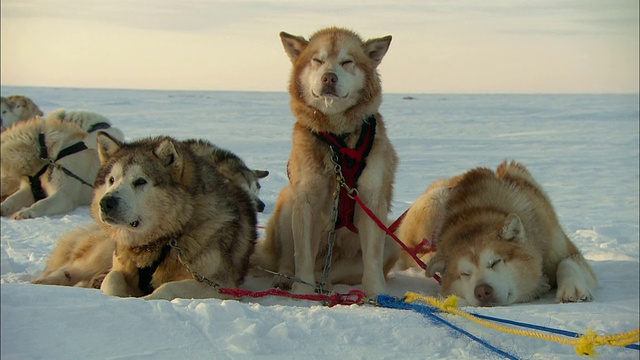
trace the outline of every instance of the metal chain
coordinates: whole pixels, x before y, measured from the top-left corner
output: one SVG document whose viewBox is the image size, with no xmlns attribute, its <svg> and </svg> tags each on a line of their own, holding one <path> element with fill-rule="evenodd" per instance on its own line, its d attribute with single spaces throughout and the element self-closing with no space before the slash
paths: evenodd
<svg viewBox="0 0 640 360">
<path fill-rule="evenodd" d="M 331 160 L 334 165 L 334 171 L 336 175 L 336 188 L 333 194 L 333 205 L 330 220 L 332 226 L 327 238 L 328 247 L 327 254 L 323 268 L 322 279 L 316 286 L 316 292 L 320 294 L 329 293 L 324 287 L 329 276 L 331 268 L 333 251 L 336 237 L 335 225 L 338 215 L 339 200 L 341 188 L 344 187 L 351 198 L 358 193 L 356 188 L 351 188 L 347 185 L 341 169 L 341 165 L 338 162 L 339 158 L 332 148 L 331 149 L 333 154 Z M 179 252 L 178 256 L 178 260 L 197 281 L 203 282 L 217 290 L 220 290 L 220 285 L 201 275 L 190 267 L 184 259 L 185 255 L 183 249 L 177 246 L 177 239 L 173 237 L 168 244 Z M 274 272 L 261 268 L 260 270 L 282 277 L 311 286 L 314 285 L 297 278 Z M 371 303 L 371 299 L 368 301 Z"/>
<path fill-rule="evenodd" d="M 259 266 L 255 266 L 256 268 L 257 269 L 275 276 L 282 277 L 292 281 L 302 283 L 309 286 L 315 287 L 317 286 L 316 284 L 312 284 L 302 280 L 302 279 L 295 277 L 294 277 L 280 273 L 266 269 L 263 268 Z"/>
<path fill-rule="evenodd" d="M 331 229 L 329 232 L 327 239 L 327 245 L 328 247 L 327 254 L 323 268 L 322 278 L 317 287 L 317 293 L 323 293 L 325 284 L 329 276 L 331 268 L 333 251 L 336 237 L 335 228 L 335 224 L 338 216 L 339 200 L 341 188 L 344 186 L 350 193 L 350 189 L 347 185 L 341 170 L 341 165 L 338 163 L 339 159 L 332 146 L 330 148 L 332 152 L 331 160 L 334 165 L 334 171 L 336 175 L 336 188 L 333 194 L 333 205 L 330 219 Z"/>
<path fill-rule="evenodd" d="M 357 188 L 351 188 L 347 183 L 341 170 L 341 166 L 337 163 L 337 159 L 331 158 L 332 162 L 334 163 L 334 170 L 336 174 L 337 182 L 337 192 L 339 195 L 340 187 L 344 188 L 347 192 L 347 194 L 351 199 L 355 199 L 355 196 L 359 195 Z"/>
<path fill-rule="evenodd" d="M 177 238 L 172 238 L 169 242 L 169 246 L 174 249 L 178 250 L 179 254 L 178 255 L 178 260 L 187 270 L 198 282 L 203 282 L 210 286 L 219 291 L 220 289 L 220 285 L 214 282 L 206 277 L 201 275 L 195 271 L 191 269 L 191 268 L 184 260 L 184 254 L 183 249 L 177 246 Z"/>
</svg>

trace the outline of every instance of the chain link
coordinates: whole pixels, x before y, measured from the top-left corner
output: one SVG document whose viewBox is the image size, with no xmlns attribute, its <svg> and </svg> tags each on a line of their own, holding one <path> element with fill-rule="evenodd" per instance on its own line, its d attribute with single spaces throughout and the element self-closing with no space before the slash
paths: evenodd
<svg viewBox="0 0 640 360">
<path fill-rule="evenodd" d="M 263 268 L 259 266 L 256 266 L 256 270 L 257 269 L 262 271 L 276 276 L 285 278 L 294 282 L 297 282 L 302 283 L 309 286 L 316 287 L 316 284 L 312 284 L 302 280 L 302 279 L 295 277 L 294 277 L 280 273 L 266 269 Z"/>
<path fill-rule="evenodd" d="M 179 262 L 183 265 L 192 276 L 199 282 L 203 282 L 210 286 L 219 291 L 220 289 L 220 285 L 214 282 L 206 277 L 201 275 L 197 272 L 191 269 L 191 268 L 184 260 L 185 257 L 183 249 L 177 246 L 177 238 L 172 238 L 169 242 L 169 246 L 174 249 L 175 249 L 179 252 L 178 257 Z"/>
<path fill-rule="evenodd" d="M 317 293 L 323 293 L 325 285 L 330 273 L 332 261 L 333 250 L 335 243 L 336 235 L 335 228 L 335 224 L 337 220 L 339 209 L 339 201 L 341 188 L 344 187 L 347 191 L 348 195 L 351 197 L 354 192 L 357 194 L 357 189 L 350 188 L 347 184 L 342 172 L 339 162 L 339 156 L 331 146 L 330 148 L 332 152 L 331 160 L 334 165 L 334 171 L 336 175 L 336 187 L 333 194 L 333 202 L 332 211 L 330 219 L 331 229 L 328 234 L 327 239 L 327 245 L 328 247 L 327 254 L 323 268 L 322 278 L 317 287 Z"/>
<path fill-rule="evenodd" d="M 357 188 L 350 188 L 347 184 L 342 172 L 341 166 L 339 160 L 338 154 L 331 148 L 333 154 L 331 160 L 334 165 L 334 171 L 336 175 L 336 187 L 333 194 L 333 202 L 332 211 L 330 219 L 331 229 L 328 234 L 327 239 L 327 256 L 323 267 L 322 280 L 315 286 L 317 294 L 330 293 L 324 289 L 326 282 L 329 277 L 331 268 L 333 251 L 336 237 L 335 224 L 337 220 L 339 208 L 339 201 L 341 188 L 345 189 L 349 197 L 354 198 L 358 193 Z M 192 269 L 184 259 L 185 255 L 183 249 L 177 245 L 177 238 L 172 238 L 169 243 L 170 246 L 178 251 L 178 260 L 197 281 L 203 282 L 219 291 L 221 286 Z M 260 270 L 280 276 L 296 282 L 299 282 L 310 286 L 314 285 L 297 278 L 274 272 L 261 268 Z M 369 304 L 371 304 L 372 299 L 369 299 Z"/>
</svg>

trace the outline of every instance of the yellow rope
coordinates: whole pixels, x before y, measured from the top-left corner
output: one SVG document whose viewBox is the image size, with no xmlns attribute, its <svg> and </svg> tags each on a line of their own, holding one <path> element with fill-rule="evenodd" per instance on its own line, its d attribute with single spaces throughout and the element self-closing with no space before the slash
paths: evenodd
<svg viewBox="0 0 640 360">
<path fill-rule="evenodd" d="M 433 297 L 428 297 L 408 291 L 405 295 L 405 301 L 409 303 L 417 301 L 421 301 L 446 312 L 461 316 L 473 322 L 495 330 L 521 336 L 525 336 L 537 338 L 569 345 L 573 345 L 577 354 L 591 357 L 596 355 L 595 347 L 606 345 L 613 346 L 626 346 L 640 341 L 640 329 L 624 333 L 608 335 L 598 335 L 594 330 L 589 329 L 586 334 L 576 339 L 532 331 L 511 328 L 496 324 L 486 320 L 478 318 L 458 308 L 458 299 L 455 295 L 448 297 L 444 302 Z"/>
</svg>

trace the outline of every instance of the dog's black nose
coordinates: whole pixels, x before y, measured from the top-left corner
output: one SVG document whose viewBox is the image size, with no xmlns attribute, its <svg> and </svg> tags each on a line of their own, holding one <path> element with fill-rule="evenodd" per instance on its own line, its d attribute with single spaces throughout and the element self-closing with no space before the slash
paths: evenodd
<svg viewBox="0 0 640 360">
<path fill-rule="evenodd" d="M 257 212 L 263 212 L 265 208 L 265 203 L 260 200 L 261 199 L 256 199 L 256 208 Z"/>
<path fill-rule="evenodd" d="M 107 214 L 111 213 L 113 211 L 117 208 L 118 204 L 119 201 L 117 197 L 111 196 L 106 196 L 101 199 L 99 204 L 100 206 L 101 211 Z"/>
<path fill-rule="evenodd" d="M 327 72 L 323 74 L 322 79 L 323 84 L 328 85 L 333 85 L 337 83 L 338 79 L 337 75 L 335 73 L 331 72 Z"/>
</svg>

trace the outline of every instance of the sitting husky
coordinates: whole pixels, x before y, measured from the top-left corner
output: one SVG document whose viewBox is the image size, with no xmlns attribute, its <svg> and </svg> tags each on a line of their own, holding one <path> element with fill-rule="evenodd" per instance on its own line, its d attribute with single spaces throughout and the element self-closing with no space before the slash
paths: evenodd
<svg viewBox="0 0 640 360">
<path fill-rule="evenodd" d="M 14 219 L 25 219 L 65 213 L 83 205 L 88 205 L 91 201 L 94 181 L 100 166 L 98 155 L 96 151 L 85 146 L 83 140 L 87 133 L 75 125 L 54 120 L 42 120 L 37 117 L 33 119 L 17 123 L 1 133 L 1 150 L 2 194 L 4 199 L 1 205 L 1 216 L 10 216 Z"/>
<path fill-rule="evenodd" d="M 150 299 L 199 298 L 221 297 L 217 289 L 207 283 L 214 283 L 221 287 L 237 287 L 244 280 L 257 237 L 255 207 L 248 193 L 224 177 L 205 157 L 197 155 L 188 144 L 166 137 L 139 140 L 132 143 L 122 143 L 100 131 L 97 138 L 102 167 L 96 181 L 94 198 L 91 206 L 94 219 L 98 222 L 100 229 L 89 228 L 76 234 L 80 241 L 55 250 L 50 259 L 44 275 L 33 283 L 60 283 L 60 274 L 72 278 L 67 285 L 92 286 L 98 283 L 105 294 L 124 297 L 132 296 Z M 103 269 L 110 261 L 113 266 L 105 277 Z M 85 267 L 90 256 L 98 259 L 95 264 Z M 84 245 L 87 249 L 82 256 L 75 256 Z M 108 259 L 101 256 L 107 252 L 114 257 Z M 65 260 L 58 262 L 54 260 L 54 255 Z M 196 274 L 207 281 L 196 280 Z"/>
<path fill-rule="evenodd" d="M 388 220 L 397 161 L 397 155 L 387 135 L 385 123 L 379 109 L 382 99 L 382 88 L 377 69 L 390 46 L 391 36 L 365 40 L 350 30 L 332 27 L 318 31 L 308 39 L 281 32 L 280 37 L 285 50 L 293 65 L 289 90 L 291 98 L 291 110 L 296 120 L 292 137 L 293 145 L 287 167 L 289 182 L 279 195 L 275 210 L 267 225 L 266 236 L 254 260 L 258 267 L 302 280 L 294 283 L 283 277 L 274 278 L 273 287 L 290 288 L 297 293 L 311 293 L 338 283 L 362 285 L 366 294 L 372 297 L 386 292 L 386 276 L 396 260 L 400 248 L 391 240 L 385 240 L 385 234 L 350 195 L 347 188 L 357 189 L 359 196 L 376 217 L 384 222 Z M 345 185 L 338 189 L 337 170 Z M 333 244 L 330 257 L 328 244 L 330 235 Z"/>
<path fill-rule="evenodd" d="M 552 287 L 557 287 L 556 301 L 561 302 L 591 301 L 597 284 L 597 279 L 592 269 L 562 229 L 549 199 L 541 187 L 522 164 L 515 162 L 504 162 L 494 171 L 484 168 L 476 168 L 449 182 L 441 181 L 439 186 L 433 186 L 411 207 L 426 208 L 425 222 L 433 225 L 426 232 L 434 235 L 433 240 L 437 249 L 436 255 L 428 262 L 426 272 L 429 277 L 438 272 L 442 275 L 442 295 L 456 294 L 474 306 L 497 306 L 529 301 L 544 294 Z M 417 226 L 412 221 L 400 226 Z"/>
</svg>

